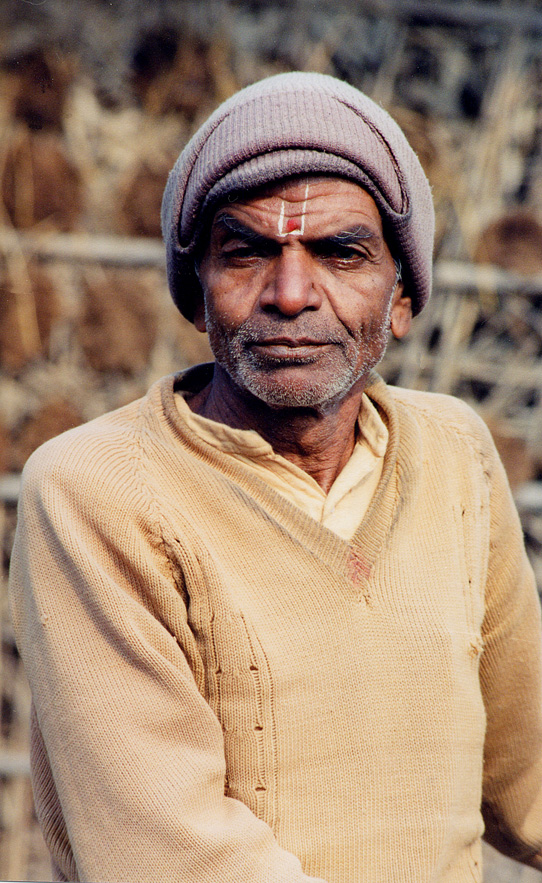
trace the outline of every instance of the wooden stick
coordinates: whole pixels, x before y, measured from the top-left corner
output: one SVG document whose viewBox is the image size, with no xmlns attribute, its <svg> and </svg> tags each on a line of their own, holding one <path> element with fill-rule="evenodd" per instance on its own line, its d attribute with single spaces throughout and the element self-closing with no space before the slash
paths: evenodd
<svg viewBox="0 0 542 883">
<path fill-rule="evenodd" d="M 93 236 L 85 234 L 62 234 L 58 233 L 41 235 L 20 233 L 5 228 L 0 230 L 0 250 L 7 253 L 20 249 L 26 254 L 31 254 L 40 259 L 73 262 L 80 262 L 129 267 L 165 267 L 165 250 L 161 241 L 143 237 L 101 236 Z"/>
<path fill-rule="evenodd" d="M 13 230 L 0 227 L 0 249 L 7 254 L 18 250 L 42 260 L 68 262 L 95 263 L 120 267 L 155 267 L 161 269 L 165 268 L 165 249 L 161 240 L 143 237 L 99 236 L 84 234 L 44 234 L 18 233 Z M 441 260 L 435 264 L 434 275 L 435 288 L 461 292 L 494 291 L 502 294 L 515 293 L 526 296 L 542 294 L 542 274 L 528 277 L 506 271 L 492 265 L 474 264 L 459 261 Z"/>
<path fill-rule="evenodd" d="M 522 29 L 530 31 L 533 35 L 542 33 L 542 13 L 538 11 L 517 4 L 513 6 L 499 6 L 493 3 L 463 2 L 441 2 L 441 0 L 426 0 L 422 3 L 417 0 L 357 0 L 357 5 L 361 10 L 414 23 L 430 24 L 434 26 L 442 25 L 478 27 L 486 25 L 496 25 L 506 27 L 520 26 Z"/>
<path fill-rule="evenodd" d="M 30 761 L 28 752 L 8 750 L 0 750 L 0 776 L 4 776 L 9 778 L 14 777 L 28 777 L 30 774 Z"/>
<path fill-rule="evenodd" d="M 21 480 L 19 475 L 10 475 L 0 476 L 0 502 L 5 504 L 16 505 L 20 490 Z"/>
</svg>

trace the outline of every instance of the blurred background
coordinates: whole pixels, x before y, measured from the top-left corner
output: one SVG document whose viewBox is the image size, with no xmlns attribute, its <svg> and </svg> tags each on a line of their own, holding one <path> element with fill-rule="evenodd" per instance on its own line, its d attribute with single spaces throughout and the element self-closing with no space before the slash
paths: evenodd
<svg viewBox="0 0 542 883">
<path fill-rule="evenodd" d="M 0 880 L 49 880 L 48 856 L 34 819 L 28 769 L 28 691 L 15 648 L 6 605 L 6 579 L 14 528 L 20 471 L 28 455 L 47 438 L 141 395 L 156 378 L 211 357 L 205 340 L 175 310 L 167 292 L 159 224 L 160 202 L 168 171 L 185 142 L 217 104 L 239 88 L 272 73 L 296 69 L 329 72 L 359 87 L 391 111 L 416 150 L 433 187 L 437 213 L 435 296 L 406 341 L 391 344 L 380 370 L 389 382 L 456 394 L 472 404 L 487 421 L 503 458 L 519 508 L 540 589 L 542 583 L 542 6 L 537 0 L 236 0 L 3 0 L 0 9 L 0 535 L 3 563 L 0 603 L 2 616 L 0 763 Z M 542 880 L 542 876 L 486 852 L 486 881 Z"/>
</svg>

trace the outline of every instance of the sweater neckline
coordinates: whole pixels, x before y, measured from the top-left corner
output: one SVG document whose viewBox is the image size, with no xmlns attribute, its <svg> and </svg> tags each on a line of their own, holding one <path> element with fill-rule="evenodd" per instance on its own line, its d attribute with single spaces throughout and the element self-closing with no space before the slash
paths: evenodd
<svg viewBox="0 0 542 883">
<path fill-rule="evenodd" d="M 202 388 L 212 379 L 213 363 L 203 363 L 178 374 L 164 377 L 149 391 L 154 413 L 161 412 L 170 433 L 201 462 L 213 467 L 232 481 L 271 516 L 278 525 L 314 554 L 348 576 L 363 592 L 393 521 L 399 490 L 396 466 L 399 441 L 396 408 L 388 387 L 374 370 L 365 392 L 380 411 L 388 427 L 389 437 L 381 478 L 367 512 L 350 540 L 343 539 L 299 509 L 261 479 L 253 475 L 238 461 L 204 441 L 184 422 L 175 402 L 175 392 L 179 389 L 194 391 Z"/>
</svg>

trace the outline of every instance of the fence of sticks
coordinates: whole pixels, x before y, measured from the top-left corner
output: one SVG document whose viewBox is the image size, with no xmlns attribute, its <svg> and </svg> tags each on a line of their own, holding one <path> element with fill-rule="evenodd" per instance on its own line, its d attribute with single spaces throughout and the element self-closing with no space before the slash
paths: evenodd
<svg viewBox="0 0 542 883">
<path fill-rule="evenodd" d="M 435 275 L 436 292 L 430 309 L 421 314 L 408 341 L 391 344 L 380 370 L 388 380 L 411 387 L 456 394 L 470 401 L 483 413 L 501 450 L 523 520 L 529 551 L 542 592 L 542 510 L 541 453 L 538 441 L 542 427 L 542 362 L 540 358 L 542 278 L 524 278 L 494 267 L 446 261 L 436 264 Z M 0 804 L 1 836 L 0 845 L 0 869 L 3 880 L 42 879 L 46 860 L 45 849 L 33 819 L 28 754 L 29 691 L 18 659 L 6 607 L 6 567 L 14 532 L 19 476 L 13 473 L 0 478 L 0 532 L 4 563 L 2 582 L 2 650 L 0 674 L 2 689 L 2 725 L 0 741 L 0 777 L 3 783 Z M 145 268 L 163 276 L 163 247 L 158 240 L 91 238 L 58 234 L 42 239 L 11 234 L 3 239 L 6 250 L 12 246 L 45 262 L 87 264 L 110 268 Z M 193 340 L 192 361 L 202 354 Z"/>
<path fill-rule="evenodd" d="M 153 5 L 140 0 L 119 1 L 115 14 L 101 0 L 53 0 L 41 6 L 6 2 L 0 10 L 0 535 L 2 549 L 0 690 L 0 880 L 47 880 L 48 858 L 34 819 L 29 776 L 28 735 L 30 696 L 15 646 L 7 608 L 7 569 L 15 525 L 20 470 L 29 454 L 46 438 L 139 396 L 159 376 L 211 357 L 206 340 L 178 315 L 167 293 L 159 226 L 159 204 L 167 173 L 180 148 L 211 109 L 236 89 L 267 74 L 292 69 L 317 70 L 347 79 L 387 107 L 408 135 L 432 183 L 437 213 L 435 295 L 406 340 L 391 343 L 380 370 L 388 381 L 406 386 L 459 395 L 475 407 L 488 423 L 504 461 L 518 505 L 538 583 L 542 591 L 542 37 L 542 13 L 531 3 L 486 2 L 343 0 L 331 5 L 315 0 L 244 2 L 229 0 L 165 0 Z M 492 863 L 490 880 L 527 882 L 530 872 Z"/>
</svg>

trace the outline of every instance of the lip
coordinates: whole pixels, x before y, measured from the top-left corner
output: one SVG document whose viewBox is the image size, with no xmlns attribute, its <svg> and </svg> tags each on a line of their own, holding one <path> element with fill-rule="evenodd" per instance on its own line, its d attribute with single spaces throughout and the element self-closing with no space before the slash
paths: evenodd
<svg viewBox="0 0 542 883">
<path fill-rule="evenodd" d="M 310 338 L 305 336 L 298 338 L 283 336 L 276 337 L 252 341 L 250 346 L 267 347 L 281 346 L 291 348 L 317 347 L 329 345 L 329 342 Z"/>
<path fill-rule="evenodd" d="M 283 337 L 279 337 L 253 341 L 249 344 L 250 351 L 276 359 L 292 360 L 309 359 L 325 348 L 328 348 L 332 345 L 327 341 L 315 340 L 307 337 L 297 338 Z"/>
</svg>

